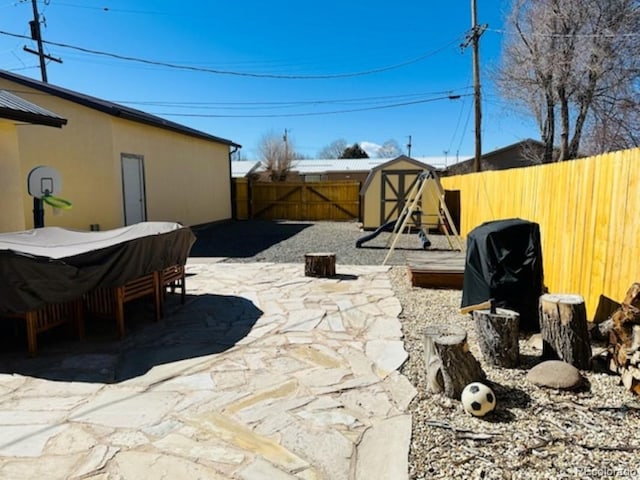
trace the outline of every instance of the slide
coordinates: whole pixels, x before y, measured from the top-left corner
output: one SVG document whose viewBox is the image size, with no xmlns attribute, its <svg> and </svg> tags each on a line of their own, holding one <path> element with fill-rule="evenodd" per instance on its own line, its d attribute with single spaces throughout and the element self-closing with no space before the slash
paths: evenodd
<svg viewBox="0 0 640 480">
<path fill-rule="evenodd" d="M 392 220 L 379 227 L 374 231 L 360 238 L 356 242 L 356 248 L 361 248 L 362 244 L 378 236 L 382 232 L 392 232 L 396 224 L 396 220 Z"/>
</svg>

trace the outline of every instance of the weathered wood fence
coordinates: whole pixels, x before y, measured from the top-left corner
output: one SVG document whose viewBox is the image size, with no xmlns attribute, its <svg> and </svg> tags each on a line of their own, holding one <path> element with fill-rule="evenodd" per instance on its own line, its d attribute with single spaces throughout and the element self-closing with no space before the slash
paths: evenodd
<svg viewBox="0 0 640 480">
<path fill-rule="evenodd" d="M 443 178 L 444 189 L 460 191 L 461 211 L 461 233 L 465 237 L 471 229 L 487 221 L 517 217 L 538 223 L 541 230 L 545 283 L 553 293 L 574 293 L 582 295 L 586 300 L 588 319 L 593 317 L 601 294 L 618 301 L 624 297 L 629 285 L 640 280 L 640 149 L 633 149 L 577 160 L 525 168 L 501 171 L 493 171 Z"/>
<path fill-rule="evenodd" d="M 321 220 L 336 221 L 346 221 L 360 218 L 360 182 L 356 181 L 287 182 L 253 182 L 242 178 L 234 180 L 235 219 L 277 219 L 317 221 Z"/>
</svg>

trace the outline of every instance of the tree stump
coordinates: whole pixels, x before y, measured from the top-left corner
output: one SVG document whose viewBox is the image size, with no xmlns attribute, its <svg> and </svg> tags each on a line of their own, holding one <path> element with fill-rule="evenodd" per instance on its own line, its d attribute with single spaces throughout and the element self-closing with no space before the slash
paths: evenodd
<svg viewBox="0 0 640 480">
<path fill-rule="evenodd" d="M 611 371 L 620 374 L 622 383 L 628 390 L 640 396 L 640 308 L 636 307 L 640 304 L 640 284 L 635 283 L 629 290 L 625 299 L 620 308 L 614 312 L 611 318 L 613 326 L 609 333 L 609 341 L 608 354 L 610 363 L 609 367 Z"/>
<path fill-rule="evenodd" d="M 585 304 L 582 296 L 570 294 L 545 294 L 540 297 L 539 306 L 541 333 L 543 341 L 543 358 L 550 359 L 558 359 L 574 365 L 578 369 L 588 369 L 591 355 L 591 350 L 587 325 Z"/>
<path fill-rule="evenodd" d="M 480 364 L 469 350 L 466 331 L 459 327 L 441 324 L 426 327 L 423 332 L 424 352 L 425 365 L 427 378 L 427 389 L 432 393 L 442 393 L 451 398 L 460 399 L 463 388 L 471 382 L 483 380 L 487 377 Z"/>
<path fill-rule="evenodd" d="M 519 362 L 519 314 L 515 311 L 499 308 L 493 313 L 489 310 L 475 310 L 473 313 L 480 349 L 485 360 L 490 364 L 508 368 L 513 368 L 517 366 Z"/>
<path fill-rule="evenodd" d="M 318 277 L 330 277 L 335 276 L 336 272 L 335 268 L 336 266 L 336 253 L 307 253 L 305 256 L 305 276 Z"/>
</svg>

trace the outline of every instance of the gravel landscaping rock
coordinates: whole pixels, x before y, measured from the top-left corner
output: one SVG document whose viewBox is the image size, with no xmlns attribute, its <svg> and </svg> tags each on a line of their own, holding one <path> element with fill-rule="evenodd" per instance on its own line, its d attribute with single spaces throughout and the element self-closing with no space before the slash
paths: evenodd
<svg viewBox="0 0 640 480">
<path fill-rule="evenodd" d="M 476 358 L 482 359 L 472 317 L 460 314 L 461 290 L 432 290 L 412 287 L 407 273 L 406 256 L 422 250 L 417 235 L 403 235 L 389 263 L 392 267 L 389 272 L 396 295 L 402 306 L 401 318 L 405 348 L 410 356 L 400 370 L 419 392 L 409 406 L 412 422 L 409 470 L 411 479 L 493 478 L 498 479 L 640 478 L 640 401 L 621 386 L 617 376 L 585 371 L 583 388 L 573 391 L 541 389 L 526 380 L 528 370 L 539 362 L 541 353 L 527 337 L 520 337 L 520 368 L 504 369 L 481 362 L 497 398 L 496 410 L 481 419 L 465 415 L 459 401 L 426 392 L 422 336 L 425 325 L 440 323 L 458 325 L 467 331 L 470 349 Z M 329 251 L 337 254 L 337 273 L 346 265 L 380 265 L 387 252 L 385 246 L 390 234 L 384 233 L 365 245 L 369 248 L 355 249 L 355 242 L 362 234 L 357 223 L 309 222 L 252 222 L 229 222 L 196 231 L 198 241 L 192 253 L 196 256 L 230 257 L 223 261 L 238 262 L 278 262 L 303 264 L 305 252 Z M 447 239 L 434 234 L 431 249 L 447 249 Z"/>
<path fill-rule="evenodd" d="M 224 222 L 193 229 L 197 240 L 191 252 L 191 257 L 226 257 L 226 262 L 247 262 L 304 263 L 304 253 L 319 252 L 336 253 L 336 266 L 345 265 L 381 265 L 387 254 L 387 243 L 392 237 L 392 233 L 384 232 L 364 244 L 362 248 L 355 248 L 356 240 L 369 232 L 362 231 L 358 222 L 307 222 L 250 220 Z M 424 251 L 417 233 L 401 235 L 387 265 L 406 265 L 406 257 Z M 448 249 L 448 241 L 440 235 L 431 235 L 432 246 L 428 250 Z"/>
</svg>

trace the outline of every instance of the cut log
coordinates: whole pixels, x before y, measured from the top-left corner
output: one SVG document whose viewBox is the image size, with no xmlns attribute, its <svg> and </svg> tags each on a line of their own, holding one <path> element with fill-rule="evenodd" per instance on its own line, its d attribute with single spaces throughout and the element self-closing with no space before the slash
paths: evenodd
<svg viewBox="0 0 640 480">
<path fill-rule="evenodd" d="M 307 253 L 305 256 L 305 276 L 318 277 L 331 277 L 336 275 L 336 253 Z"/>
<path fill-rule="evenodd" d="M 628 305 L 635 307 L 640 309 L 640 283 L 634 283 L 628 290 L 624 300 L 622 303 Z"/>
<path fill-rule="evenodd" d="M 620 380 L 624 387 L 635 394 L 640 396 L 640 283 L 633 283 L 629 289 L 621 306 L 612 314 L 611 319 L 613 326 L 609 333 L 609 345 L 608 350 L 610 371 L 620 374 Z"/>
<path fill-rule="evenodd" d="M 615 312 L 612 318 L 614 326 L 609 335 L 609 350 L 610 356 L 616 367 L 614 371 L 621 373 L 628 367 L 631 360 L 640 349 L 640 325 L 636 324 L 640 321 L 640 310 L 628 305 L 623 304 L 621 308 Z"/>
<path fill-rule="evenodd" d="M 490 364 L 508 368 L 513 368 L 517 366 L 519 362 L 519 314 L 515 311 L 499 308 L 493 313 L 489 310 L 475 310 L 473 313 L 480 349 L 486 362 Z"/>
<path fill-rule="evenodd" d="M 636 395 L 640 395 L 640 369 L 633 367 L 629 367 L 621 373 L 621 381 L 625 388 L 630 391 L 636 394 Z"/>
<path fill-rule="evenodd" d="M 612 316 L 613 327 L 610 332 L 609 338 L 610 350 L 613 358 L 617 363 L 619 367 L 625 367 L 630 353 L 640 349 L 640 310 L 624 303 Z"/>
<path fill-rule="evenodd" d="M 423 332 L 425 366 L 427 379 L 427 389 L 432 393 L 443 393 L 450 398 L 459 399 L 464 387 L 471 382 L 483 380 L 487 377 L 480 364 L 469 350 L 466 331 L 459 327 L 440 324 L 426 327 Z"/>
<path fill-rule="evenodd" d="M 630 365 L 638 367 L 639 365 L 640 367 L 640 350 L 636 350 L 635 352 L 631 353 L 629 360 Z"/>
<path fill-rule="evenodd" d="M 577 369 L 588 370 L 591 356 L 591 350 L 587 325 L 585 304 L 582 296 L 570 294 L 543 294 L 539 301 L 540 324 L 543 341 L 543 359 L 558 359 L 574 365 Z"/>
<path fill-rule="evenodd" d="M 613 319 L 609 318 L 597 324 L 589 324 L 588 326 L 590 335 L 593 340 L 600 341 L 606 341 L 609 337 L 610 333 L 613 328 Z"/>
</svg>

